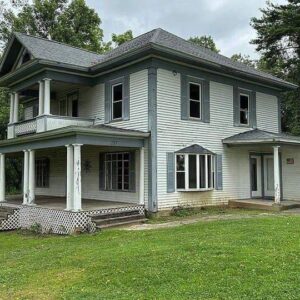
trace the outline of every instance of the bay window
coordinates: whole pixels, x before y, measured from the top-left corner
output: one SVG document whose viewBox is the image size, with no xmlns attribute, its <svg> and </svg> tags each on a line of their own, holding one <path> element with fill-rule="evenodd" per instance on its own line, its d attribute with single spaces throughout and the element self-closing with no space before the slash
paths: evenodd
<svg viewBox="0 0 300 300">
<path fill-rule="evenodd" d="M 201 191 L 210 190 L 214 188 L 215 184 L 215 156 L 212 154 L 188 154 L 176 154 L 176 186 L 177 190 L 182 191 Z"/>
</svg>

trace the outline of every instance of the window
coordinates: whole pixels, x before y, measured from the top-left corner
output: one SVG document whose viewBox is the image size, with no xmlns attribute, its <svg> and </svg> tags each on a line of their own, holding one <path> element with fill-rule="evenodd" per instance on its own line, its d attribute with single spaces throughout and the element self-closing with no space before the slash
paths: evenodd
<svg viewBox="0 0 300 300">
<path fill-rule="evenodd" d="M 240 94 L 240 124 L 244 125 L 248 125 L 249 123 L 249 95 L 244 94 Z"/>
<path fill-rule="evenodd" d="M 27 62 L 31 59 L 30 54 L 27 52 L 23 55 L 22 60 L 22 64 L 26 63 Z"/>
<path fill-rule="evenodd" d="M 189 85 L 189 117 L 191 118 L 195 118 L 200 119 L 201 117 L 201 85 L 199 84 L 194 83 L 190 82 Z"/>
<path fill-rule="evenodd" d="M 129 191 L 130 169 L 130 154 L 126 152 L 122 153 L 109 153 L 105 154 L 105 190 L 125 191 Z"/>
<path fill-rule="evenodd" d="M 79 116 L 78 107 L 78 93 L 76 92 L 68 95 L 67 96 L 67 102 L 70 106 L 71 104 L 71 110 L 72 108 L 71 115 L 73 117 L 77 117 Z"/>
<path fill-rule="evenodd" d="M 39 188 L 45 188 L 49 187 L 49 176 L 50 166 L 49 159 L 47 158 L 38 158 L 40 159 L 36 159 L 35 166 L 36 170 L 35 175 L 36 173 L 36 179 L 35 177 L 36 183 L 36 187 Z"/>
<path fill-rule="evenodd" d="M 123 112 L 123 85 L 121 82 L 120 84 L 112 85 L 112 120 L 121 119 L 123 115 L 122 110 Z"/>
<path fill-rule="evenodd" d="M 67 103 L 66 99 L 63 99 L 59 101 L 59 115 L 63 116 L 67 116 Z"/>
<path fill-rule="evenodd" d="M 210 190 L 214 188 L 215 184 L 215 156 L 211 154 L 176 154 L 176 184 L 177 190 L 191 190 L 189 191 L 198 190 Z"/>
</svg>

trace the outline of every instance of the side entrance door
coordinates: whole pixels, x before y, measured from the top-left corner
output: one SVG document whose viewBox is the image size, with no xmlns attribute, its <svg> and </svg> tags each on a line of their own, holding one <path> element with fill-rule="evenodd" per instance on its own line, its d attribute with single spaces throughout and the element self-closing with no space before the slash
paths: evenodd
<svg viewBox="0 0 300 300">
<path fill-rule="evenodd" d="M 264 170 L 264 195 L 267 197 L 274 197 L 274 163 L 273 156 L 269 155 L 265 155 L 267 156 L 263 156 Z"/>
<path fill-rule="evenodd" d="M 263 194 L 262 193 L 262 160 L 261 156 L 250 155 L 250 177 L 251 193 L 251 197 L 256 198 L 262 198 Z"/>
</svg>

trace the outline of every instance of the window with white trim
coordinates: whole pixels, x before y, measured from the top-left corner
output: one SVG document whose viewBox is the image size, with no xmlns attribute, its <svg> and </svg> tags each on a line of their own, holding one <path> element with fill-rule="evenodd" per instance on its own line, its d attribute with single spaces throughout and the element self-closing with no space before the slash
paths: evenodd
<svg viewBox="0 0 300 300">
<path fill-rule="evenodd" d="M 37 158 L 35 162 L 35 176 L 36 174 L 35 179 L 36 187 L 39 188 L 48 188 L 49 186 L 49 179 L 50 167 L 50 163 L 49 158 Z"/>
<path fill-rule="evenodd" d="M 213 189 L 215 185 L 215 156 L 212 154 L 176 154 L 176 189 L 179 191 L 204 191 Z"/>
<path fill-rule="evenodd" d="M 123 83 L 117 83 L 119 84 L 112 85 L 112 120 L 115 120 L 122 119 L 123 115 L 123 94 L 124 96 L 123 89 Z"/>
<path fill-rule="evenodd" d="M 249 125 L 249 95 L 241 93 L 240 93 L 239 97 L 240 115 L 240 124 L 243 125 Z"/>
<path fill-rule="evenodd" d="M 105 154 L 105 190 L 122 191 L 129 191 L 130 163 L 130 155 L 127 151 L 123 153 L 109 153 Z"/>
<path fill-rule="evenodd" d="M 201 119 L 201 103 L 202 99 L 201 94 L 201 84 L 196 83 L 192 82 L 189 82 L 189 117 L 192 118 Z"/>
</svg>

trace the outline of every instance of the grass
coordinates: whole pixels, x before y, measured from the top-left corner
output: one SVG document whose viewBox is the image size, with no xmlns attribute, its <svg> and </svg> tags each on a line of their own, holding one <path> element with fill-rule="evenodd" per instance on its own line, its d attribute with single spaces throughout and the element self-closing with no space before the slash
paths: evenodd
<svg viewBox="0 0 300 300">
<path fill-rule="evenodd" d="M 91 235 L 69 236 L 36 236 L 17 233 L 0 233 L 0 299 L 172 299 L 300 299 L 300 216 L 271 216 L 270 217 L 208 222 L 201 222 L 191 225 L 165 229 L 145 231 L 106 231 Z"/>
</svg>

